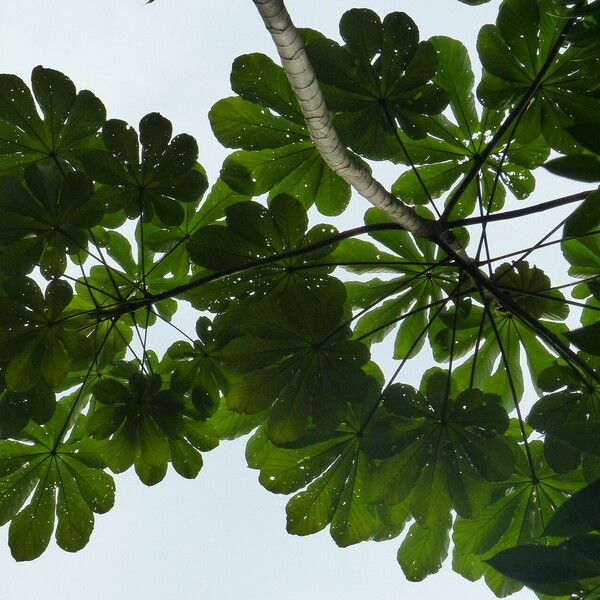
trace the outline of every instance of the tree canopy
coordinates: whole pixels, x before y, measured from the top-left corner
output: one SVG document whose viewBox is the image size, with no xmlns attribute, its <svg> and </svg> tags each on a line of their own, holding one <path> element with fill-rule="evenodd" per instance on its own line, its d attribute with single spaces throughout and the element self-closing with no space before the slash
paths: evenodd
<svg viewBox="0 0 600 600">
<path fill-rule="evenodd" d="M 216 102 L 208 117 L 217 140 L 231 150 L 216 181 L 210 183 L 198 159 L 198 144 L 189 134 L 174 135 L 170 120 L 151 112 L 135 126 L 108 116 L 101 100 L 54 69 L 36 66 L 28 83 L 11 74 L 0 75 L 0 514 L 9 529 L 9 549 L 16 560 L 34 560 L 54 541 L 66 551 L 78 551 L 89 542 L 96 514 L 113 508 L 116 475 L 132 468 L 144 485 L 157 485 L 171 468 L 185 479 L 200 476 L 204 455 L 225 440 L 248 436 L 246 459 L 266 490 L 291 496 L 286 508 L 288 533 L 305 536 L 327 528 L 338 546 L 399 538 L 398 562 L 408 580 L 419 581 L 439 570 L 453 541 L 452 568 L 470 581 L 482 578 L 498 597 L 529 587 L 543 598 L 600 597 L 600 190 L 600 1 L 502 0 L 496 22 L 480 29 L 476 70 L 462 42 L 442 35 L 423 41 L 410 15 L 353 8 L 341 15 L 337 41 L 311 29 L 296 29 L 281 0 L 253 0 L 279 54 L 281 65 L 262 53 L 235 57 L 231 73 L 232 96 Z M 548 214 L 549 232 L 509 255 L 497 255 L 487 234 L 488 223 L 510 219 L 518 232 L 520 216 Z M 536 171 L 591 184 L 588 190 L 561 198 L 539 199 L 534 195 Z M 351 207 L 352 189 L 372 202 L 361 227 L 340 231 L 335 218 Z M 553 244 L 561 249 L 565 276 L 557 282 L 535 264 L 537 250 Z M 168 324 L 177 338 L 162 356 L 151 349 L 149 329 Z M 378 160 L 396 165 L 398 178 L 388 191 L 374 176 Z M 174 319 L 184 302 L 198 312 L 195 331 L 182 330 Z M 372 359 L 373 347 L 385 341 L 397 367 L 389 373 Z M 575 208 L 563 222 L 551 221 L 552 209 L 569 205 Z M 423 369 L 418 387 L 402 381 L 407 369 Z M 511 209 L 509 198 L 533 200 L 525 208 Z M 474 6 L 487 0 L 460 0 Z"/>
</svg>

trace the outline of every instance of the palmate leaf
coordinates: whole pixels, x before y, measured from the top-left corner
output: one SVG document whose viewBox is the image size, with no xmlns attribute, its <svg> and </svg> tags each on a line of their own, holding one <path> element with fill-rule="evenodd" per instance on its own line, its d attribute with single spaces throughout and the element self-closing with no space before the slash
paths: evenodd
<svg viewBox="0 0 600 600">
<path fill-rule="evenodd" d="M 324 243 L 338 231 L 330 225 L 316 225 L 307 232 L 308 216 L 300 202 L 289 196 L 279 195 L 272 199 L 268 209 L 255 202 L 237 203 L 226 209 L 226 225 L 209 225 L 198 230 L 188 242 L 187 248 L 194 263 L 208 270 L 199 272 L 198 276 L 212 272 L 223 272 L 254 263 L 261 259 L 323 242 L 323 246 L 311 252 L 273 262 L 215 282 L 195 288 L 184 295 L 197 308 L 220 312 L 233 305 L 248 299 L 259 299 L 268 294 L 277 294 L 290 285 L 316 285 L 332 271 L 333 267 L 319 267 L 319 260 L 325 261 L 335 246 Z"/>
<path fill-rule="evenodd" d="M 441 311 L 438 320 L 429 329 L 429 336 L 435 360 L 439 362 L 449 361 L 451 354 L 455 358 L 467 356 L 460 366 L 456 367 L 453 374 L 460 388 L 474 386 L 488 393 L 498 394 L 507 410 L 514 410 L 515 400 L 521 398 L 524 388 L 524 377 L 520 360 L 521 355 L 525 356 L 534 385 L 543 370 L 554 364 L 556 355 L 540 342 L 528 326 L 516 319 L 499 303 L 491 303 L 488 310 L 469 299 L 458 302 L 453 308 Z M 550 280 L 541 270 L 522 261 L 515 266 L 506 264 L 498 267 L 493 275 L 497 285 L 516 302 L 538 318 L 547 317 L 540 322 L 556 334 L 561 334 L 566 330 L 566 326 L 546 319 L 562 320 L 569 313 L 563 294 L 550 288 Z"/>
<path fill-rule="evenodd" d="M 345 209 L 350 199 L 350 187 L 326 165 L 311 141 L 297 101 L 293 95 L 283 69 L 262 53 L 240 56 L 234 61 L 231 76 L 232 89 L 240 96 L 219 101 L 209 113 L 212 128 L 218 140 L 227 147 L 243 149 L 229 156 L 224 163 L 221 176 L 225 183 L 238 193 L 247 196 L 254 196 L 269 192 L 270 199 L 282 193 L 294 197 L 307 209 L 314 204 L 322 214 L 337 215 Z"/>
<path fill-rule="evenodd" d="M 71 80 L 60 72 L 38 66 L 32 71 L 32 82 L 33 96 L 27 85 L 16 75 L 0 74 L 0 173 L 19 173 L 22 167 L 42 161 L 55 161 L 62 165 L 79 166 L 82 153 L 90 149 L 100 147 L 97 133 L 106 119 L 106 112 L 102 102 L 86 89 L 77 93 Z M 37 105 L 41 109 L 43 116 L 39 115 Z"/>
<path fill-rule="evenodd" d="M 356 152 L 368 158 L 380 159 L 389 157 L 397 144 L 396 135 L 397 122 L 411 137 L 424 137 L 427 131 L 418 117 L 423 114 L 439 114 L 447 105 L 448 97 L 442 89 L 431 83 L 438 64 L 437 52 L 429 42 L 419 40 L 418 27 L 407 14 L 398 12 L 390 13 L 381 21 L 376 13 L 368 9 L 353 9 L 343 14 L 340 23 L 340 33 L 346 45 L 341 46 L 332 40 L 317 37 L 307 44 L 307 52 L 320 82 L 329 108 L 334 112 L 336 127 L 345 142 Z"/>
<path fill-rule="evenodd" d="M 529 424 L 537 430 L 545 434 L 544 454 L 549 465 L 558 472 L 564 472 L 576 468 L 581 460 L 581 446 L 569 442 L 562 434 L 563 429 L 573 426 L 593 426 L 600 423 L 600 391 L 584 376 L 566 366 L 555 365 L 543 371 L 538 379 L 538 385 L 544 392 L 550 392 L 543 396 L 532 407 L 528 417 Z"/>
<path fill-rule="evenodd" d="M 53 163 L 43 166 L 39 165 L 30 166 L 25 171 L 24 177 L 27 189 L 14 176 L 0 177 L 0 267 L 7 274 L 22 275 L 30 272 L 39 264 L 41 274 L 48 279 L 62 275 L 67 265 L 66 254 L 86 253 L 89 237 L 86 230 L 97 225 L 103 216 L 104 207 L 92 198 L 94 190 L 92 182 L 82 172 L 69 172 L 64 177 Z"/>
<path fill-rule="evenodd" d="M 228 406 L 235 411 L 252 414 L 268 410 L 267 432 L 275 443 L 291 442 L 303 438 L 313 425 L 320 431 L 332 431 L 343 419 L 349 405 L 360 402 L 370 379 L 361 368 L 369 359 L 368 347 L 349 339 L 351 334 L 344 305 L 346 294 L 343 284 L 337 280 L 328 279 L 313 287 L 305 287 L 299 284 L 287 287 L 281 294 L 227 312 L 217 323 L 217 327 L 231 330 L 236 333 L 222 351 L 221 357 L 230 379 L 230 387 L 226 397 Z"/>
<path fill-rule="evenodd" d="M 13 557 L 17 560 L 32 560 L 38 557 L 47 547 L 56 524 L 56 541 L 61 548 L 73 552 L 81 549 L 87 544 L 94 525 L 93 513 L 105 513 L 113 506 L 115 489 L 113 479 L 91 458 L 95 453 L 89 441 L 76 431 L 65 441 L 61 440 L 63 425 L 68 417 L 70 406 L 68 402 L 60 401 L 53 417 L 44 428 L 31 423 L 21 435 L 22 441 L 0 441 L 0 520 L 3 524 L 10 521 L 9 543 Z"/>
<path fill-rule="evenodd" d="M 106 149 L 87 152 L 83 159 L 86 172 L 97 182 L 103 184 L 97 195 L 109 208 L 109 212 L 124 209 L 129 219 L 143 215 L 144 220 L 150 221 L 155 214 L 160 222 L 166 225 L 180 225 L 184 219 L 185 213 L 181 203 L 192 202 L 199 199 L 207 188 L 207 178 L 201 167 L 197 166 L 198 150 L 196 141 L 188 134 L 179 134 L 172 139 L 172 123 L 157 113 L 151 113 L 142 118 L 139 124 L 139 135 L 123 121 L 115 119 L 107 121 L 102 129 L 102 138 Z"/>
<path fill-rule="evenodd" d="M 435 309 L 441 306 L 442 298 L 456 288 L 456 270 L 454 266 L 440 264 L 445 255 L 432 243 L 422 238 L 415 238 L 405 231 L 393 231 L 371 232 L 371 236 L 392 251 L 394 255 L 383 253 L 375 246 L 366 242 L 348 244 L 343 242 L 333 255 L 334 259 L 343 259 L 351 252 L 354 262 L 364 261 L 364 266 L 348 264 L 350 270 L 364 272 L 381 270 L 380 261 L 387 263 L 385 269 L 400 275 L 386 280 L 375 279 L 364 282 L 351 282 L 347 284 L 350 302 L 353 307 L 363 309 L 364 314 L 357 321 L 354 336 L 369 343 L 380 341 L 398 326 L 394 347 L 394 358 L 405 358 L 414 356 L 423 346 L 428 322 L 435 313 Z M 390 219 L 377 209 L 369 209 L 365 215 L 365 224 L 392 223 Z M 382 301 L 381 306 L 375 306 Z"/>
<path fill-rule="evenodd" d="M 87 434 L 99 440 L 104 440 L 101 449 L 104 460 L 115 473 L 123 472 L 133 465 L 141 481 L 150 486 L 160 482 L 165 476 L 169 461 L 180 475 L 187 478 L 195 478 L 203 465 L 201 451 L 211 450 L 219 443 L 216 433 L 209 423 L 204 422 L 207 417 L 198 411 L 189 397 L 185 397 L 180 391 L 164 386 L 164 378 L 159 374 L 146 375 L 139 372 L 139 365 L 125 364 L 113 374 L 123 377 L 128 375 L 128 386 L 121 378 L 105 377 L 99 380 L 91 390 L 95 402 L 86 424 Z"/>
<path fill-rule="evenodd" d="M 90 268 L 90 272 L 95 278 L 103 280 L 101 289 L 109 291 L 113 297 L 131 300 L 141 297 L 146 293 L 157 294 L 185 282 L 189 272 L 188 260 L 181 261 L 183 250 L 166 254 L 155 253 L 145 242 L 144 224 L 140 221 L 135 230 L 135 244 L 131 243 L 127 236 L 115 231 L 109 231 L 98 241 L 106 246 L 107 254 L 117 263 L 117 268 L 107 269 L 105 265 Z M 154 304 L 156 311 L 169 319 L 178 307 L 174 299 L 168 298 Z"/>
<path fill-rule="evenodd" d="M 600 122 L 597 117 L 594 121 L 576 124 L 570 127 L 569 128 L 569 132 L 576 140 L 580 144 L 585 148 L 596 155 L 600 155 L 600 142 L 595 134 L 600 126 Z"/>
<path fill-rule="evenodd" d="M 92 352 L 92 345 L 85 333 L 77 330 L 81 323 L 68 317 L 76 316 L 67 308 L 73 295 L 72 289 L 65 281 L 54 280 L 49 283 L 44 294 L 33 280 L 25 277 L 10 279 L 4 282 L 4 287 L 0 296 L 0 359 L 8 361 L 5 373 L 5 383 L 8 389 L 15 392 L 25 392 L 32 389 L 41 381 L 56 389 L 63 383 L 69 371 L 85 362 Z"/>
<path fill-rule="evenodd" d="M 110 439 L 111 445 L 110 451 L 106 453 L 106 459 L 110 467 L 116 472 L 124 471 L 131 466 L 138 457 L 141 463 L 158 468 L 167 463 L 169 456 L 168 436 L 176 437 L 182 436 L 184 403 L 181 396 L 167 390 L 161 390 L 161 376 L 145 376 L 140 374 L 129 382 L 128 387 L 116 379 L 104 378 L 94 385 L 92 392 L 96 405 L 87 423 L 87 433 L 98 439 Z"/>
<path fill-rule="evenodd" d="M 372 460 L 360 449 L 360 433 L 367 421 L 370 408 L 378 402 L 378 387 L 372 379 L 366 387 L 361 409 L 347 413 L 348 422 L 324 439 L 307 440 L 298 448 L 279 448 L 271 442 L 264 428 L 260 428 L 248 442 L 246 456 L 249 467 L 260 470 L 259 482 L 273 493 L 290 494 L 300 491 L 291 498 L 286 507 L 288 532 L 297 535 L 307 535 L 315 533 L 330 525 L 330 533 L 338 545 L 343 547 L 373 538 L 382 539 L 399 534 L 409 513 L 398 519 L 399 524 L 394 527 L 381 522 L 366 492 L 367 475 L 372 468 Z"/>
<path fill-rule="evenodd" d="M 548 540 L 542 536 L 546 525 L 557 508 L 573 493 L 582 487 L 583 481 L 579 472 L 557 475 L 546 464 L 543 454 L 543 443 L 539 441 L 528 442 L 532 460 L 531 467 L 524 447 L 519 450 L 515 474 L 506 484 L 499 484 L 493 500 L 475 519 L 458 518 L 454 527 L 454 570 L 473 580 L 485 575 L 486 582 L 497 595 L 506 595 L 522 589 L 523 584 L 502 575 L 483 563 L 503 549 L 528 544 L 546 544 Z"/>
<path fill-rule="evenodd" d="M 563 255 L 571 265 L 568 272 L 575 277 L 586 277 L 587 281 L 574 288 L 572 294 L 577 298 L 588 298 L 580 319 L 583 327 L 575 329 L 565 334 L 566 338 L 575 346 L 589 356 L 598 356 L 598 339 L 600 331 L 600 287 L 598 283 L 600 276 L 600 236 L 597 231 L 581 232 L 580 237 L 563 240 L 562 245 Z M 590 223 L 595 223 L 597 209 L 593 208 Z M 597 194 L 591 194 L 589 199 L 596 202 Z M 586 211 L 577 218 L 585 216 Z M 583 225 L 584 230 L 588 228 Z M 578 216 L 574 214 L 570 217 Z"/>
<path fill-rule="evenodd" d="M 369 459 L 359 451 L 357 435 L 353 432 L 341 433 L 329 440 L 296 450 L 278 448 L 270 442 L 265 434 L 259 431 L 249 442 L 247 450 L 248 463 L 251 468 L 261 468 L 260 482 L 269 490 L 279 493 L 292 493 L 307 487 L 291 499 L 286 507 L 288 532 L 297 535 L 307 535 L 315 533 L 331 524 L 330 533 L 338 545 L 347 546 L 368 539 L 374 535 L 379 525 L 374 508 L 366 496 L 364 488 Z"/>
<path fill-rule="evenodd" d="M 496 286 L 507 293 L 511 298 L 536 319 L 547 318 L 558 320 L 565 320 L 569 313 L 569 308 L 565 301 L 565 297 L 560 291 L 552 289 L 550 279 L 542 270 L 535 266 L 530 266 L 527 261 L 522 260 L 515 264 L 503 263 L 496 268 L 493 275 L 493 280 Z"/>
<path fill-rule="evenodd" d="M 207 418 L 215 412 L 219 405 L 220 392 L 226 392 L 228 385 L 227 380 L 223 374 L 219 359 L 220 342 L 216 340 L 211 322 L 207 317 L 200 317 L 196 323 L 196 332 L 198 339 L 192 344 L 186 341 L 175 342 L 167 351 L 168 355 L 174 362 L 171 380 L 171 388 L 181 392 L 192 390 L 192 400 L 194 400 L 194 390 L 196 390 L 197 405 L 206 393 L 211 399 L 196 408 L 205 412 Z"/>
<path fill-rule="evenodd" d="M 498 570 L 506 575 L 513 576 L 535 590 L 550 594 L 577 594 L 581 597 L 587 597 L 587 593 L 595 590 L 600 580 L 600 536 L 587 533 L 600 528 L 600 512 L 598 508 L 598 496 L 600 480 L 596 480 L 567 499 L 552 515 L 544 530 L 545 535 L 569 538 L 557 546 L 538 546 L 525 545 L 507 549 L 492 557 L 488 562 Z M 580 447 L 598 453 L 598 423 L 582 423 L 564 427 L 571 432 L 567 439 L 569 443 L 585 441 Z"/>
<path fill-rule="evenodd" d="M 480 117 L 477 111 L 473 94 L 474 79 L 467 50 L 459 41 L 447 37 L 439 36 L 429 40 L 439 55 L 439 65 L 433 81 L 449 94 L 450 106 L 455 122 L 442 115 L 430 117 L 422 122 L 430 134 L 422 140 L 413 140 L 402 132 L 398 133 L 404 147 L 398 147 L 392 159 L 401 163 L 421 165 L 416 169 L 405 172 L 392 186 L 392 192 L 405 202 L 423 204 L 448 192 L 446 201 L 454 196 L 452 192 L 465 174 L 471 170 L 474 162 L 496 132 L 502 120 L 503 112 L 485 109 Z M 456 204 L 451 214 L 451 218 L 463 218 L 471 214 L 480 201 L 485 210 L 492 212 L 502 209 L 506 195 L 505 186 L 519 199 L 524 199 L 534 190 L 535 182 L 530 170 L 546 161 L 549 151 L 541 138 L 527 144 L 520 144 L 514 141 L 502 140 L 482 166 L 477 179 L 473 181 Z"/>
<path fill-rule="evenodd" d="M 554 363 L 555 357 L 536 337 L 528 327 L 501 310 L 490 309 L 495 328 L 491 323 L 486 311 L 479 307 L 474 307 L 465 321 L 465 329 L 456 330 L 455 357 L 473 352 L 461 365 L 454 370 L 454 375 L 460 386 L 468 386 L 470 381 L 485 392 L 497 394 L 501 397 L 503 406 L 508 410 L 514 409 L 515 399 L 521 399 L 524 389 L 524 376 L 520 361 L 522 354 L 527 360 L 527 364 L 535 382 L 542 370 Z M 445 361 L 449 359 L 452 336 L 450 328 L 454 325 L 454 315 L 445 314 L 439 319 L 447 324 L 448 329 L 432 330 L 432 346 L 437 360 Z M 544 321 L 544 324 L 559 331 L 552 322 Z M 477 340 L 480 336 L 482 340 L 478 347 Z"/>
<path fill-rule="evenodd" d="M 160 268 L 166 273 L 170 273 L 180 283 L 184 283 L 194 268 L 187 247 L 187 243 L 199 228 L 215 222 L 225 216 L 226 209 L 233 204 L 249 200 L 249 197 L 238 194 L 229 188 L 220 178 L 214 185 L 205 200 L 185 203 L 183 207 L 185 217 L 182 223 L 178 225 L 166 226 L 156 221 L 144 224 L 144 245 L 153 255 L 144 258 L 145 262 L 149 258 L 153 264 L 146 270 L 151 275 L 156 269 Z M 137 239 L 141 245 L 141 234 Z"/>
<path fill-rule="evenodd" d="M 570 333 L 566 337 L 584 351 L 593 354 L 597 354 L 597 348 L 595 342 L 597 335 L 600 304 L 600 288 L 599 284 L 600 272 L 600 236 L 597 231 L 585 232 L 579 237 L 563 240 L 561 244 L 563 255 L 570 264 L 568 272 L 571 276 L 586 278 L 586 281 L 573 288 L 572 294 L 575 298 L 582 299 L 587 298 L 586 305 L 581 314 L 581 323 L 585 326 Z"/>
<path fill-rule="evenodd" d="M 593 422 L 568 423 L 555 432 L 557 437 L 582 451 L 596 456 L 600 456 L 600 423 L 591 421 Z"/>
<path fill-rule="evenodd" d="M 508 427 L 508 416 L 499 403 L 499 398 L 474 389 L 464 391 L 454 398 L 455 391 L 448 381 L 448 375 L 436 370 L 425 374 L 420 391 L 403 384 L 393 384 L 383 393 L 383 407 L 367 427 L 361 441 L 362 448 L 368 455 L 381 460 L 369 483 L 369 493 L 376 502 L 393 506 L 408 498 L 412 515 L 420 526 L 428 529 L 444 526 L 447 532 L 451 508 L 466 516 L 474 516 L 484 508 L 489 498 L 489 486 L 484 481 L 497 481 L 507 479 L 513 472 L 514 459 L 510 441 L 502 436 Z"/>
<path fill-rule="evenodd" d="M 568 41 L 575 46 L 589 46 L 593 50 L 598 41 L 600 32 L 600 20 L 596 14 L 582 21 L 577 22 L 567 36 Z"/>
<path fill-rule="evenodd" d="M 563 19 L 552 15 L 553 0 L 503 0 L 495 25 L 486 25 L 481 29 L 478 40 L 478 51 L 485 70 L 483 78 L 477 89 L 478 96 L 484 105 L 496 109 L 506 108 L 518 102 L 535 79 L 551 52 L 565 23 Z M 597 58 L 588 57 L 583 49 L 570 47 L 566 51 L 558 54 L 542 79 L 539 89 L 521 121 L 517 133 L 517 141 L 530 141 L 543 134 L 548 144 L 561 152 L 575 148 L 575 140 L 565 129 L 577 122 L 585 123 L 596 119 L 599 105 Z M 574 61 L 581 61 L 581 67 L 577 69 L 572 68 Z M 591 64 L 586 69 L 586 61 Z"/>
</svg>

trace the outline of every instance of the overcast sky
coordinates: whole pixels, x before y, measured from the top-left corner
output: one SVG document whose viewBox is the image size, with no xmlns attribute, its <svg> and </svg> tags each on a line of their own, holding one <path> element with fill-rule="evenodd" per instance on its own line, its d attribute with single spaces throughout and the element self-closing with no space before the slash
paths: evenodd
<svg viewBox="0 0 600 600">
<path fill-rule="evenodd" d="M 344 550 L 337 548 L 326 532 L 307 538 L 288 536 L 285 531 L 285 498 L 268 493 L 257 482 L 257 472 L 246 469 L 242 442 L 226 443 L 205 457 L 205 467 L 195 482 L 170 475 L 157 487 L 145 488 L 131 473 L 117 477 L 117 500 L 114 510 L 98 518 L 89 546 L 74 556 L 58 549 L 52 540 L 49 550 L 36 562 L 15 564 L 6 545 L 7 527 L 3 528 L 0 550 L 0 599 L 96 600 L 229 599 L 294 600 L 337 598 L 348 600 L 378 599 L 491 598 L 492 594 L 482 583 L 470 583 L 446 568 L 419 585 L 406 582 L 395 558 L 399 540 L 383 543 L 366 543 Z M 201 161 L 213 182 L 227 151 L 218 146 L 208 124 L 207 113 L 214 102 L 230 94 L 229 75 L 232 60 L 240 54 L 261 51 L 274 56 L 270 40 L 251 0 L 158 0 L 147 7 L 139 0 L 25 0 L 3 3 L 0 40 L 1 72 L 15 73 L 28 80 L 31 69 L 38 64 L 57 69 L 71 77 L 78 88 L 89 88 L 105 103 L 109 115 L 135 124 L 148 112 L 159 111 L 173 122 L 175 132 L 188 132 L 198 139 Z M 422 37 L 440 34 L 460 38 L 473 51 L 479 26 L 494 21 L 498 0 L 481 7 L 469 7 L 454 0 L 368 0 L 367 4 L 382 16 L 394 10 L 406 10 L 420 27 Z M 337 25 L 342 12 L 354 6 L 352 2 L 337 0 L 290 0 L 289 9 L 298 26 L 316 28 L 331 37 L 337 37 Z M 544 226 L 534 219 L 527 224 L 526 235 L 502 228 L 492 232 L 502 247 L 536 241 Z M 561 195 L 561 187 L 546 185 L 533 197 L 539 201 Z M 358 198 L 350 216 L 358 223 L 366 205 Z M 388 184 L 398 174 L 377 168 L 376 173 Z M 524 591 L 513 598 L 533 598 L 533 594 Z"/>
</svg>

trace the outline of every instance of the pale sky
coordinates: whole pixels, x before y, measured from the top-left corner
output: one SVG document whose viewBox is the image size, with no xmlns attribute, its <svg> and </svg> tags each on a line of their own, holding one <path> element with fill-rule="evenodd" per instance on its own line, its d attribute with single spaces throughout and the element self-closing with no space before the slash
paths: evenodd
<svg viewBox="0 0 600 600">
<path fill-rule="evenodd" d="M 204 455 L 206 467 L 193 482 L 172 474 L 154 488 L 145 488 L 132 473 L 116 477 L 117 501 L 113 510 L 96 518 L 96 527 L 88 547 L 73 556 L 57 548 L 53 540 L 47 552 L 35 562 L 15 564 L 6 545 L 7 527 L 2 528 L 0 551 L 0 600 L 76 600 L 239 599 L 296 600 L 336 598 L 364 600 L 493 598 L 492 594 L 482 582 L 470 583 L 451 571 L 448 565 L 439 573 L 418 584 L 407 583 L 395 557 L 400 538 L 384 543 L 364 543 L 348 549 L 338 549 L 326 531 L 303 539 L 285 533 L 285 498 L 269 493 L 258 484 L 256 472 L 245 468 L 244 443 L 238 440 Z M 27 82 L 32 68 L 39 64 L 65 72 L 79 88 L 89 88 L 105 103 L 109 116 L 124 119 L 135 125 L 147 112 L 158 111 L 172 121 L 175 131 L 194 134 L 200 147 L 200 159 L 213 183 L 227 151 L 214 140 L 206 116 L 213 103 L 230 94 L 229 75 L 232 59 L 246 52 L 264 52 L 275 57 L 270 40 L 251 0 L 159 0 L 145 7 L 140 0 L 23 0 L 3 3 L 0 41 L 1 71 L 21 75 Z M 417 22 L 423 39 L 432 35 L 449 35 L 462 40 L 472 52 L 480 25 L 494 21 L 499 1 L 472 8 L 453 0 L 370 0 L 364 3 L 382 16 L 394 10 L 405 10 Z M 288 8 L 298 26 L 316 28 L 331 37 L 337 37 L 337 25 L 342 12 L 357 5 L 343 0 L 290 0 Z M 532 218 L 520 234 L 508 228 L 493 230 L 503 249 L 535 242 L 549 226 Z M 575 191 L 573 186 L 541 185 L 532 199 L 545 200 Z M 356 198 L 344 223 L 359 224 L 366 203 Z M 398 174 L 377 165 L 375 172 L 389 185 Z M 534 598 L 530 591 L 513 595 L 513 599 Z M 410 377 L 418 383 L 421 374 L 416 371 Z"/>
</svg>

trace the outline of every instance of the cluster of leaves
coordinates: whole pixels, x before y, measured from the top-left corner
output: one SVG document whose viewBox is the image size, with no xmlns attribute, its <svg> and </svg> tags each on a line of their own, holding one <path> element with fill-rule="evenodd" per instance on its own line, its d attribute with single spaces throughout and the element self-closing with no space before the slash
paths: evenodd
<svg viewBox="0 0 600 600">
<path fill-rule="evenodd" d="M 2 138 L 0 190 L 2 221 L 0 237 L 1 319 L 0 395 L 3 523 L 10 521 L 10 547 L 17 560 L 32 560 L 44 551 L 56 526 L 56 541 L 65 550 L 76 551 L 86 545 L 93 527 L 93 512 L 107 512 L 114 502 L 114 483 L 106 468 L 118 473 L 134 464 L 140 479 L 150 486 L 164 478 L 168 462 L 184 477 L 195 477 L 203 463 L 200 452 L 217 446 L 220 436 L 206 423 L 209 413 L 189 390 L 169 384 L 174 367 L 143 349 L 143 359 L 131 361 L 133 331 L 140 333 L 159 319 L 170 320 L 177 306 L 169 297 L 140 313 L 126 309 L 127 303 L 187 281 L 190 260 L 181 261 L 185 239 L 203 218 L 196 206 L 207 187 L 206 177 L 197 163 L 197 143 L 188 135 L 172 136 L 171 122 L 154 112 L 140 122 L 140 136 L 122 121 L 108 120 L 102 103 L 88 91 L 77 92 L 72 82 L 59 72 L 39 67 L 32 72 L 32 93 L 23 81 L 12 75 L 0 75 L 0 129 Z M 125 234 L 127 218 L 139 220 L 135 230 L 137 259 Z M 231 201 L 232 193 L 216 188 L 211 204 L 219 208 Z M 172 228 L 167 252 L 164 237 L 155 235 L 165 225 Z M 218 392 L 213 390 L 207 407 L 218 403 Z"/>
<path fill-rule="evenodd" d="M 564 293 L 527 257 L 546 241 L 516 252 L 514 262 L 492 256 L 485 230 L 491 212 L 502 212 L 508 192 L 521 201 L 535 191 L 532 170 L 547 161 L 551 147 L 563 154 L 544 165 L 553 174 L 599 183 L 597 45 L 588 33 L 597 27 L 598 6 L 551 0 L 503 0 L 497 23 L 481 29 L 478 47 L 485 73 L 477 88 L 467 52 L 460 42 L 443 36 L 420 42 L 416 24 L 403 12 L 380 17 L 368 9 L 347 11 L 339 23 L 343 45 L 309 29 L 301 32 L 339 134 L 358 160 L 385 160 L 406 166 L 392 188 L 395 193 L 422 215 L 433 220 L 437 197 L 445 201 L 444 222 L 467 249 L 470 237 L 460 224 L 483 223 L 474 261 L 465 263 L 431 241 L 412 236 L 375 208 L 366 212 L 364 227 L 339 234 L 329 222 L 309 227 L 308 209 L 314 205 L 325 216 L 341 214 L 350 199 L 350 187 L 326 165 L 314 145 L 284 71 L 263 54 L 236 58 L 230 79 L 236 96 L 219 101 L 209 113 L 214 133 L 224 145 L 235 149 L 210 192 L 193 137 L 173 134 L 171 122 L 154 112 L 141 119 L 138 130 L 107 116 L 100 100 L 54 70 L 35 68 L 31 90 L 17 76 L 0 75 L 0 508 L 14 558 L 28 561 L 45 551 L 54 530 L 59 546 L 73 552 L 88 543 L 95 514 L 110 510 L 114 500 L 113 474 L 133 467 L 143 484 L 158 484 L 171 466 L 183 478 L 197 477 L 203 455 L 224 440 L 250 434 L 246 458 L 267 490 L 292 496 L 286 508 L 288 532 L 306 536 L 328 527 L 339 546 L 398 537 L 410 523 L 397 555 L 407 578 L 417 581 L 439 570 L 454 539 L 453 568 L 471 581 L 482 577 L 499 597 L 528 586 L 546 595 L 587 594 L 600 580 L 599 517 L 595 499 L 599 476 L 600 221 L 599 192 L 593 190 L 564 223 L 561 246 L 572 280 Z M 386 375 L 371 359 L 371 349 L 394 331 L 395 372 Z M 418 358 L 438 366 L 425 371 L 418 388 L 398 381 L 404 367 Z M 175 322 L 180 298 L 201 312 L 194 332 L 185 331 Z M 156 326 L 170 327 L 176 339 L 161 358 L 149 349 Z M 530 382 L 541 396 L 526 420 L 520 403 Z M 581 310 L 581 327 L 568 327 L 569 304 Z M 360 275 L 356 282 L 338 279 L 336 268 Z M 268 193 L 266 204 L 251 198 Z"/>
</svg>

